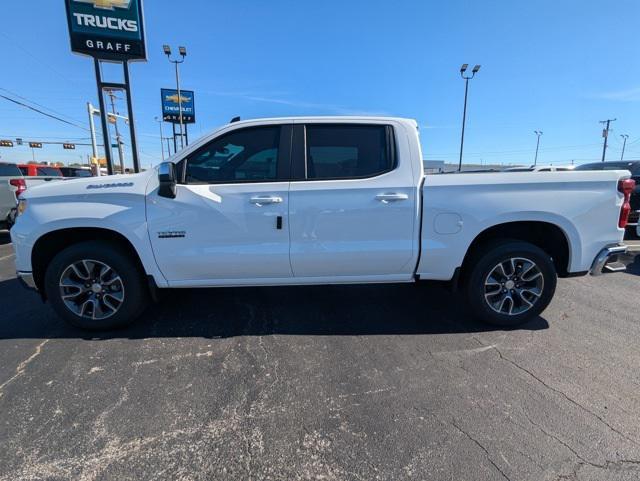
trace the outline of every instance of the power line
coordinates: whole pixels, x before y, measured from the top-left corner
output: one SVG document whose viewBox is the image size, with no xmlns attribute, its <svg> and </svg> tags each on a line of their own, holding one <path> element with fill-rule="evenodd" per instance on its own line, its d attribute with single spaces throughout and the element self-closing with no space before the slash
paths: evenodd
<svg viewBox="0 0 640 481">
<path fill-rule="evenodd" d="M 36 112 L 53 119 L 75 127 L 84 130 L 88 131 L 88 129 L 84 127 L 74 123 L 70 122 L 59 117 L 48 113 L 36 108 L 19 101 L 11 98 L 4 95 L 0 94 L 0 98 L 3 98 L 8 101 L 26 108 Z"/>
<path fill-rule="evenodd" d="M 70 121 L 74 122 L 78 122 L 77 120 L 69 116 L 57 111 L 25 97 L 15 93 L 5 88 L 0 87 L 0 91 L 1 90 L 17 98 L 42 108 L 62 117 L 64 117 Z"/>
</svg>

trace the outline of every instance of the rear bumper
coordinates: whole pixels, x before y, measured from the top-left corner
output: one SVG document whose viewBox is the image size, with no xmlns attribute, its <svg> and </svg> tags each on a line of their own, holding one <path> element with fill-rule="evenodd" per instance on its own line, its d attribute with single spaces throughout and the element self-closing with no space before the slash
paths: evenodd
<svg viewBox="0 0 640 481">
<path fill-rule="evenodd" d="M 36 291 L 38 290 L 32 272 L 25 272 L 17 271 L 16 275 L 18 279 L 24 287 L 30 290 Z"/>
<path fill-rule="evenodd" d="M 611 245 L 601 250 L 594 260 L 590 270 L 590 274 L 596 276 L 603 274 L 603 271 L 608 264 L 616 263 L 616 267 L 611 269 L 611 271 L 624 270 L 624 265 L 619 263 L 618 256 L 625 254 L 629 246 L 617 244 L 618 245 Z"/>
</svg>

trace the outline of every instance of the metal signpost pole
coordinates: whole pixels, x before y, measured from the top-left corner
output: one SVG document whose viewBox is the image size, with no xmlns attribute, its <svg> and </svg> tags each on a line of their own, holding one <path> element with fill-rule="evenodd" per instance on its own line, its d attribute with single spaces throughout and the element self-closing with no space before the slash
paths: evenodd
<svg viewBox="0 0 640 481">
<path fill-rule="evenodd" d="M 94 58 L 94 62 L 97 82 L 100 111 L 101 114 L 102 128 L 105 149 L 105 156 L 107 163 L 107 169 L 108 175 L 113 175 L 113 163 L 110 138 L 108 128 L 108 121 L 104 98 L 102 81 L 100 69 L 100 62 L 98 58 Z"/>
<path fill-rule="evenodd" d="M 174 153 L 177 152 L 177 142 L 176 137 L 177 135 L 175 127 L 175 123 L 172 123 L 173 136 L 174 152 Z"/>
<path fill-rule="evenodd" d="M 134 171 L 136 173 L 140 172 L 140 167 L 138 155 L 137 143 L 135 130 L 133 109 L 132 105 L 131 92 L 128 62 L 124 60 L 123 64 L 124 68 L 124 77 L 126 88 L 127 105 L 129 122 L 130 136 L 131 140 L 132 156 Z"/>
</svg>

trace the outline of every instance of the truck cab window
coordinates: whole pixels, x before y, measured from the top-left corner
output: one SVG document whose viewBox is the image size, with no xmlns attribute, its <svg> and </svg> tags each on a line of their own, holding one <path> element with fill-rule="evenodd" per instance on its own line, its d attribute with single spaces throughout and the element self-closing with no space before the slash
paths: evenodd
<svg viewBox="0 0 640 481">
<path fill-rule="evenodd" d="M 249 128 L 231 132 L 216 139 L 199 150 L 187 159 L 186 178 L 186 183 L 216 183 L 273 181 L 277 180 L 278 147 L 280 135 L 280 126 L 269 127 Z"/>
<path fill-rule="evenodd" d="M 375 176 L 393 169 L 393 164 L 387 127 L 383 125 L 306 125 L 306 142 L 307 178 L 311 180 L 361 178 Z"/>
</svg>

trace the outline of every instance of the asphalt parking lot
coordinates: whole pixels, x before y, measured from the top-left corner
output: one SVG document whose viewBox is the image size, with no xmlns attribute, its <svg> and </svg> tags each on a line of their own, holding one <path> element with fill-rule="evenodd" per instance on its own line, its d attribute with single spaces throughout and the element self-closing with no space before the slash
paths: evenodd
<svg viewBox="0 0 640 481">
<path fill-rule="evenodd" d="M 364 286 L 169 291 L 133 328 L 94 336 L 65 326 L 36 295 L 23 290 L 16 281 L 8 236 L 0 232 L 0 480 L 269 480 L 292 479 L 355 480 L 640 480 L 640 303 L 640 258 L 623 274 L 560 280 L 556 299 L 542 317 L 515 330 L 494 329 L 474 322 L 455 296 L 439 286 Z"/>
</svg>

